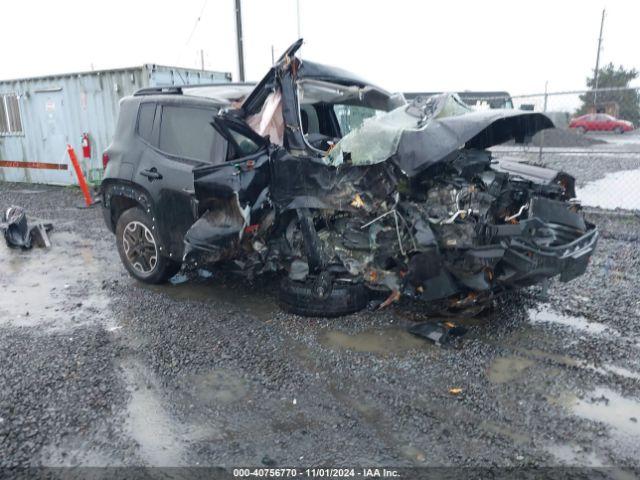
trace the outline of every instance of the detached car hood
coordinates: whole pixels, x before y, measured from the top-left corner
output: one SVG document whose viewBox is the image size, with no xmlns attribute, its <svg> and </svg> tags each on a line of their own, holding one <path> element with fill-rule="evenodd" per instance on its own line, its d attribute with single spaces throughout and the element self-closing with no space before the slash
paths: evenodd
<svg viewBox="0 0 640 480">
<path fill-rule="evenodd" d="M 347 162 L 353 165 L 371 165 L 389 160 L 395 162 L 408 177 L 415 177 L 427 168 L 437 163 L 463 147 L 480 150 L 512 140 L 520 143 L 540 130 L 553 127 L 553 123 L 545 114 L 512 110 L 493 110 L 473 112 L 454 94 L 441 94 L 423 100 L 419 98 L 386 114 L 368 120 L 359 128 L 346 135 L 327 156 L 327 162 L 335 167 Z"/>
</svg>

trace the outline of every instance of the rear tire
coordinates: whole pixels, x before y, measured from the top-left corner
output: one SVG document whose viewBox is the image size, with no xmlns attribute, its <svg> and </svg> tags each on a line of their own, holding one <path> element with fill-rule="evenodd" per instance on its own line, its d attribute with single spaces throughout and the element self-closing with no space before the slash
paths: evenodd
<svg viewBox="0 0 640 480">
<path fill-rule="evenodd" d="M 582 135 L 586 133 L 587 131 L 585 127 L 584 127 L 581 126 L 576 128 L 577 133 Z"/>
<path fill-rule="evenodd" d="M 119 255 L 123 264 L 129 273 L 136 279 L 145 283 L 154 284 L 163 283 L 179 271 L 181 264 L 167 258 L 160 254 L 159 247 L 158 234 L 151 220 L 145 212 L 139 207 L 134 207 L 123 212 L 118 219 L 116 225 L 116 242 Z"/>
<path fill-rule="evenodd" d="M 364 285 L 347 283 L 337 281 L 332 283 L 328 289 L 324 289 L 319 295 L 318 291 L 317 280 L 308 280 L 304 282 L 295 281 L 285 277 L 281 282 L 279 294 L 279 300 L 282 307 L 288 312 L 307 317 L 337 317 L 355 313 L 365 308 L 369 301 L 369 291 Z"/>
<path fill-rule="evenodd" d="M 622 134 L 624 133 L 624 129 L 621 127 L 616 127 L 614 130 L 614 132 L 618 134 Z"/>
</svg>

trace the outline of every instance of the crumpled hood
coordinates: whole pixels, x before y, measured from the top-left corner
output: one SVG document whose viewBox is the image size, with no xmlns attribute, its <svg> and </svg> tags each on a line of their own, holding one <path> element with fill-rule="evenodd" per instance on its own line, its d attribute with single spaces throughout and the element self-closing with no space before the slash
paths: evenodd
<svg viewBox="0 0 640 480">
<path fill-rule="evenodd" d="M 402 132 L 394 160 L 409 177 L 416 176 L 428 167 L 440 161 L 453 152 L 463 147 L 477 149 L 485 149 L 512 140 L 519 142 L 541 130 L 554 127 L 553 123 L 545 114 L 512 110 L 489 110 L 432 120 L 424 129 L 417 130 L 407 129 Z"/>
<path fill-rule="evenodd" d="M 337 166 L 346 163 L 359 166 L 376 164 L 391 159 L 410 177 L 414 177 L 430 166 L 442 160 L 461 147 L 483 149 L 514 139 L 519 142 L 543 129 L 554 127 L 552 122 L 545 114 L 512 110 L 491 110 L 474 112 L 454 94 L 442 94 L 431 97 L 426 100 L 418 99 L 383 115 L 366 120 L 361 127 L 344 136 L 325 158 L 328 165 Z"/>
</svg>

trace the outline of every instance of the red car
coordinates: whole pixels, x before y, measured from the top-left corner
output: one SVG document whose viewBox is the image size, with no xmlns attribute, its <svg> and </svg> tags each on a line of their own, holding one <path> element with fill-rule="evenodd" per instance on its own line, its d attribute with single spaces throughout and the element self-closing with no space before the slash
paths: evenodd
<svg viewBox="0 0 640 480">
<path fill-rule="evenodd" d="M 625 132 L 632 131 L 634 128 L 634 124 L 628 121 L 619 119 L 607 114 L 600 113 L 598 114 L 588 114 L 572 119 L 569 125 L 569 128 L 574 128 L 581 133 L 588 131 L 612 131 L 621 134 Z"/>
</svg>

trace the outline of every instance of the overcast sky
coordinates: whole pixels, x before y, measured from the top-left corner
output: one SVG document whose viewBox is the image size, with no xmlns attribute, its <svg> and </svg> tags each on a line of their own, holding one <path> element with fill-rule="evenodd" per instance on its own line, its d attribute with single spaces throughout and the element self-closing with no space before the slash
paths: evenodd
<svg viewBox="0 0 640 480">
<path fill-rule="evenodd" d="M 398 91 L 482 90 L 509 90 L 512 94 L 541 92 L 547 79 L 551 90 L 584 88 L 586 75 L 594 68 L 601 9 L 607 9 L 601 64 L 610 62 L 640 69 L 638 30 L 640 1 L 545 0 L 523 1 L 300 0 L 301 33 L 306 42 L 301 52 L 303 58 L 346 68 L 389 90 Z M 179 1 L 127 0 L 78 1 L 66 0 L 22 0 L 2 2 L 0 79 L 85 70 L 121 67 L 150 63 L 195 67 L 200 65 L 200 48 L 205 51 L 205 68 L 230 72 L 237 78 L 234 12 L 234 0 L 183 0 Z M 277 55 L 297 37 L 296 0 L 242 0 L 247 80 L 258 80 L 270 65 L 272 44 Z"/>
</svg>

